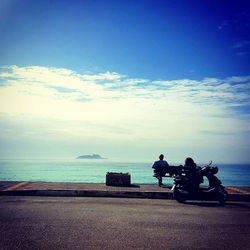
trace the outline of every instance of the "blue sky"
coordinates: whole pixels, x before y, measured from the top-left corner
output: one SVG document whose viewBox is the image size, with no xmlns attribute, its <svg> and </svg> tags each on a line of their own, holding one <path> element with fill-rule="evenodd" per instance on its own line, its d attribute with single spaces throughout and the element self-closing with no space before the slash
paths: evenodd
<svg viewBox="0 0 250 250">
<path fill-rule="evenodd" d="M 128 74 L 133 77 L 173 79 L 185 78 L 224 77 L 231 75 L 243 75 L 248 74 L 250 68 L 249 63 L 250 52 L 249 15 L 250 5 L 249 1 L 135 1 L 26 1 L 12 1 L 2 1 L 1 22 L 1 64 L 35 65 L 64 67 L 79 70 L 113 71 Z"/>
<path fill-rule="evenodd" d="M 250 1 L 135 1 L 51 1 L 5 0 L 0 2 L 0 126 L 2 131 L 0 157 L 29 157 L 30 154 L 36 157 L 73 156 L 84 153 L 99 153 L 111 158 L 138 159 L 148 160 L 163 152 L 173 161 L 180 161 L 190 154 L 200 161 L 250 161 L 249 151 L 250 79 Z"/>
</svg>

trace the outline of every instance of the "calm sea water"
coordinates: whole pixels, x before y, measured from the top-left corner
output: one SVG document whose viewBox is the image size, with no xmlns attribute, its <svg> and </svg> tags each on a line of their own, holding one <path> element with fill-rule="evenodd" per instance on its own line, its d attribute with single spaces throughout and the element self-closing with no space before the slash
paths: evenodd
<svg viewBox="0 0 250 250">
<path fill-rule="evenodd" d="M 72 182 L 95 183 L 105 183 L 106 173 L 109 172 L 117 172 L 130 173 L 132 183 L 145 184 L 156 184 L 157 180 L 151 175 L 153 175 L 151 166 L 152 162 L 127 163 L 125 162 L 112 162 L 108 160 L 32 160 L 0 160 L 0 181 L 35 181 L 58 182 Z M 219 171 L 217 175 L 225 186 L 233 185 L 234 186 L 250 186 L 250 164 L 217 164 Z M 172 179 L 166 178 L 163 183 L 172 184 Z M 199 164 L 201 166 L 205 165 Z"/>
</svg>

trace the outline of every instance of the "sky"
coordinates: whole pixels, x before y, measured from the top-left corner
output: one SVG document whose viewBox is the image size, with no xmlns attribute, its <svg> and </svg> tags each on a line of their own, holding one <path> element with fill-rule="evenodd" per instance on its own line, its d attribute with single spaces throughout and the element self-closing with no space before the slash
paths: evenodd
<svg viewBox="0 0 250 250">
<path fill-rule="evenodd" d="M 68 1 L 50 0 L 1 0 L 0 8 L 0 158 L 32 158 L 75 157 L 79 155 L 97 153 L 112 160 L 118 159 L 136 161 L 155 161 L 160 153 L 164 154 L 169 162 L 183 162 L 186 157 L 191 156 L 198 162 L 223 162 L 250 163 L 250 7 L 250 2 L 241 0 L 199 1 L 189 0 L 129 0 L 125 1 L 115 0 Z"/>
</svg>

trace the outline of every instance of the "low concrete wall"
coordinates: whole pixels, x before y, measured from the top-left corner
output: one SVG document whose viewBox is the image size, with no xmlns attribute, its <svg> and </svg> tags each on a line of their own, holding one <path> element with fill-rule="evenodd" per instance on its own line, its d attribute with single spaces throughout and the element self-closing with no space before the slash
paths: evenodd
<svg viewBox="0 0 250 250">
<path fill-rule="evenodd" d="M 0 195 L 3 196 L 39 196 L 52 196 L 59 197 L 57 196 L 68 197 L 109 197 L 130 198 L 137 198 L 160 199 L 173 199 L 173 197 L 172 192 L 145 192 L 113 191 L 80 190 L 13 190 L 11 191 L 0 191 Z M 228 201 L 250 201 L 250 195 L 246 194 L 229 194 L 228 197 Z"/>
<path fill-rule="evenodd" d="M 160 199 L 172 199 L 172 193 L 168 192 L 137 192 L 115 191 L 103 191 L 97 190 L 99 191 L 91 190 L 15 190 L 13 191 L 1 191 L 0 194 L 1 196 L 6 195 L 6 196 L 10 195 L 25 196 L 54 196 L 75 197 L 111 197 L 132 198 L 139 198 Z"/>
</svg>

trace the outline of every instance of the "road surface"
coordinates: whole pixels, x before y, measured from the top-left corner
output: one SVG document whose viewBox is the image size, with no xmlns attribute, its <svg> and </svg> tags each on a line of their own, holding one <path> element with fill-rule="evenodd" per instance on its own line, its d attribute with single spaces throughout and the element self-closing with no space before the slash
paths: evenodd
<svg viewBox="0 0 250 250">
<path fill-rule="evenodd" d="M 180 204 L 173 200 L 134 199 L 116 198 L 52 197 L 39 197 L 5 196 L 0 198 L 0 249 L 51 249 L 168 249 L 250 249 L 250 202 L 232 202 L 224 207 L 218 206 L 217 203 L 191 202 L 187 204 Z"/>
</svg>

